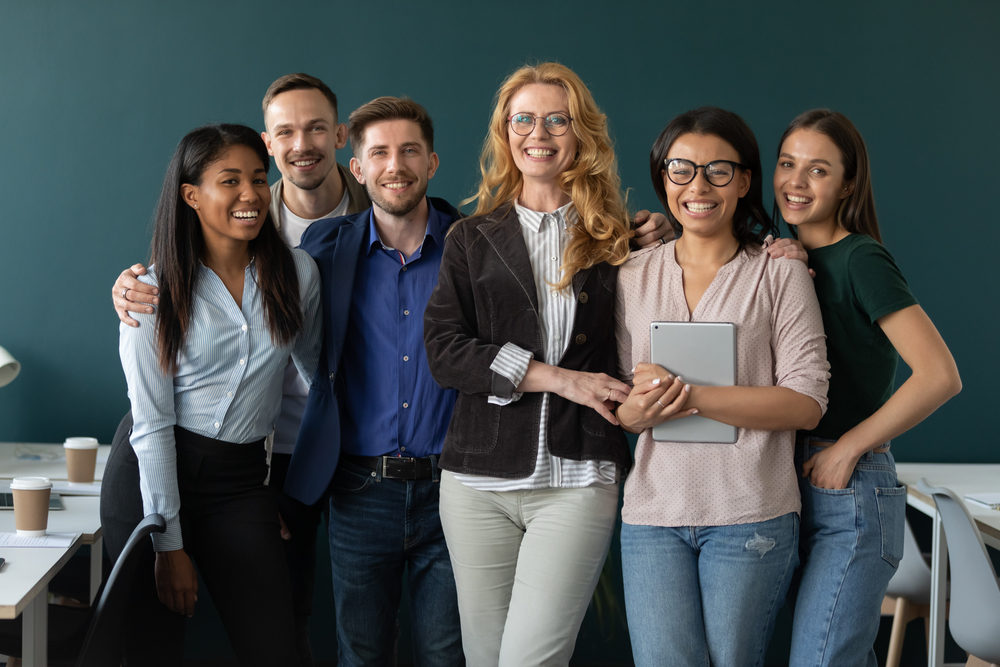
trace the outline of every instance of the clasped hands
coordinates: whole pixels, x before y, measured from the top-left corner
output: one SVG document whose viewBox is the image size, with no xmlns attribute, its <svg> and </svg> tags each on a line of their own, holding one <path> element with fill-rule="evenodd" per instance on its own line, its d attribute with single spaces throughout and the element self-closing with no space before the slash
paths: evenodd
<svg viewBox="0 0 1000 667">
<path fill-rule="evenodd" d="M 624 429 L 636 433 L 666 421 L 687 417 L 698 413 L 697 407 L 686 407 L 686 403 L 690 397 L 691 385 L 685 383 L 681 377 L 677 377 L 661 366 L 643 362 L 634 367 L 633 388 L 617 411 L 618 420 Z"/>
</svg>

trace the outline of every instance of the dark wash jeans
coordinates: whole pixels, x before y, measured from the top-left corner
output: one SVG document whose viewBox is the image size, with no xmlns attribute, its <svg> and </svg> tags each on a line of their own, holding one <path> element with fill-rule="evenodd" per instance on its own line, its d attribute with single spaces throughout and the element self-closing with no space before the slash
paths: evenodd
<svg viewBox="0 0 1000 667">
<path fill-rule="evenodd" d="M 329 531 L 339 650 L 339 666 L 347 667 L 392 665 L 403 576 L 406 571 L 411 607 L 415 667 L 445 667 L 464 664 L 456 590 L 452 568 L 438 512 L 440 483 L 431 479 L 409 480 L 383 479 L 371 470 L 342 459 L 330 487 L 330 508 Z"/>
</svg>

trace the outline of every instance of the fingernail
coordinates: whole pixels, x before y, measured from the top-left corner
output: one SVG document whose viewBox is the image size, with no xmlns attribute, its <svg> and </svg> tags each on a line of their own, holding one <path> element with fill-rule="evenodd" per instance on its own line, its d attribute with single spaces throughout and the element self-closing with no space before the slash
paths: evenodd
<svg viewBox="0 0 1000 667">
<path fill-rule="evenodd" d="M 692 415 L 698 414 L 699 412 L 699 410 L 695 409 L 692 411 Z"/>
<path fill-rule="evenodd" d="M 689 385 L 685 385 L 684 390 L 687 392 L 689 392 L 691 388 L 691 386 Z"/>
<path fill-rule="evenodd" d="M 661 379 L 657 378 L 653 380 L 651 384 L 655 386 L 659 384 Z"/>
<path fill-rule="evenodd" d="M 672 374 L 668 374 L 667 378 L 669 382 L 674 380 L 674 376 Z"/>
<path fill-rule="evenodd" d="M 633 366 L 633 367 L 630 372 L 630 373 L 634 374 L 635 370 L 636 370 L 636 366 Z"/>
<path fill-rule="evenodd" d="M 679 376 L 677 376 L 676 379 L 678 381 L 683 381 L 681 377 Z"/>
</svg>

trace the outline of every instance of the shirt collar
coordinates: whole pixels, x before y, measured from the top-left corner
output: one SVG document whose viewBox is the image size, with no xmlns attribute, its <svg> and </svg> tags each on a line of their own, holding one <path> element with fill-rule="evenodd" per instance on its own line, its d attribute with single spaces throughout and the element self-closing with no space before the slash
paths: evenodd
<svg viewBox="0 0 1000 667">
<path fill-rule="evenodd" d="M 443 248 L 446 229 L 446 226 L 440 214 L 433 206 L 428 197 L 428 219 L 426 225 L 424 237 L 430 236 L 434 241 L 438 247 Z M 379 247 L 388 248 L 382 241 L 378 233 L 375 222 L 374 205 L 369 211 L 369 241 L 368 252 L 378 244 Z"/>
<path fill-rule="evenodd" d="M 533 232 L 538 232 L 545 216 L 549 215 L 555 218 L 560 225 L 562 229 L 576 222 L 578 215 L 572 201 L 550 213 L 540 212 L 524 207 L 516 199 L 514 203 L 516 213 L 522 225 L 526 227 Z"/>
</svg>

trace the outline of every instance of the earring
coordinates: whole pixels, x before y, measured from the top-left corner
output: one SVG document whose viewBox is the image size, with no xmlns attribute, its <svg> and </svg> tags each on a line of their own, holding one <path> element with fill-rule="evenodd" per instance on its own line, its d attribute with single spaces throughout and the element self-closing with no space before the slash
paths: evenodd
<svg viewBox="0 0 1000 667">
<path fill-rule="evenodd" d="M 197 209 L 198 207 L 198 205 L 196 204 L 194 204 L 194 208 Z"/>
</svg>

